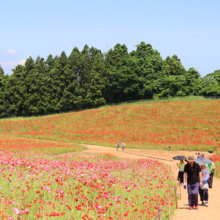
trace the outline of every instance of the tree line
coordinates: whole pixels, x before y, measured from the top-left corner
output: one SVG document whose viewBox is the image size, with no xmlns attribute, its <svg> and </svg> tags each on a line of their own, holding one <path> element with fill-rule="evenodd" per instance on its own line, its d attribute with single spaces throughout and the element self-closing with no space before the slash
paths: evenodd
<svg viewBox="0 0 220 220">
<path fill-rule="evenodd" d="M 202 78 L 199 72 L 193 68 L 185 69 L 177 55 L 174 55 L 163 60 L 160 54 L 157 50 L 153 49 L 151 45 L 141 42 L 136 48 L 136 50 L 129 53 L 126 45 L 117 44 L 114 48 L 105 53 L 98 49 L 85 45 L 81 52 L 75 47 L 69 56 L 63 51 L 59 57 L 50 55 L 45 59 L 39 56 L 34 61 L 31 56 L 26 60 L 25 65 L 17 65 L 12 71 L 12 75 L 5 75 L 3 70 L 0 65 L 0 117 L 15 116 L 20 116 L 41 115 L 53 113 L 65 112 L 88 108 L 105 105 L 107 103 L 114 103 L 132 100 L 193 95 L 213 96 L 220 95 L 220 70 L 214 72 Z"/>
</svg>

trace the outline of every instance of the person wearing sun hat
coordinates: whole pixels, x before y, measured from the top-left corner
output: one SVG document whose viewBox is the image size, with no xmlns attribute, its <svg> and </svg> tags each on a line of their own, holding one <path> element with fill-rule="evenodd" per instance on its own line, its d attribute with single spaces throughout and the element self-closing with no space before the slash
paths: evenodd
<svg viewBox="0 0 220 220">
<path fill-rule="evenodd" d="M 198 200 L 199 186 L 203 187 L 202 186 L 202 180 L 201 169 L 199 165 L 200 164 L 195 163 L 195 157 L 192 155 L 187 158 L 188 163 L 185 165 L 184 170 L 184 186 L 186 186 L 186 181 L 187 183 L 188 192 L 189 210 L 191 210 L 195 206 L 196 211 L 198 208 Z"/>
</svg>

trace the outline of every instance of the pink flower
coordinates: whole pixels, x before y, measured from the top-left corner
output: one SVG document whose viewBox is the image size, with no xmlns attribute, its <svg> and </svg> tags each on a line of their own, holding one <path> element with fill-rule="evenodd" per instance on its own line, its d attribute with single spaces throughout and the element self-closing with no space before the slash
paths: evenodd
<svg viewBox="0 0 220 220">
<path fill-rule="evenodd" d="M 13 209 L 17 215 L 20 215 L 20 210 L 17 208 L 13 208 Z"/>
<path fill-rule="evenodd" d="M 24 214 L 28 214 L 28 211 L 30 210 L 26 209 L 21 212 Z"/>
<path fill-rule="evenodd" d="M 97 208 L 100 209 L 102 208 L 101 205 L 97 205 Z"/>
<path fill-rule="evenodd" d="M 7 218 L 10 220 L 14 220 L 14 218 L 12 217 Z"/>
</svg>

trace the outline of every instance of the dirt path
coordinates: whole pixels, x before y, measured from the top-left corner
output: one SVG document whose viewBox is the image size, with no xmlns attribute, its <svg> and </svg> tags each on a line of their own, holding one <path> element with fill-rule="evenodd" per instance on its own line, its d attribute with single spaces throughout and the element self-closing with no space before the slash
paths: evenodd
<svg viewBox="0 0 220 220">
<path fill-rule="evenodd" d="M 195 152 L 183 151 L 169 151 L 149 150 L 127 149 L 123 152 L 122 152 L 121 148 L 118 152 L 115 148 L 97 146 L 93 145 L 86 145 L 88 150 L 80 152 L 73 153 L 74 155 L 78 155 L 88 157 L 100 155 L 106 153 L 110 153 L 116 156 L 122 160 L 127 159 L 131 159 L 148 158 L 155 159 L 170 165 L 176 177 L 178 173 L 178 169 L 176 165 L 176 161 L 172 160 L 172 156 L 173 157 L 177 155 L 181 155 L 188 156 L 194 154 L 195 156 Z M 176 210 L 172 220 L 208 220 L 220 220 L 220 179 L 214 178 L 214 182 L 213 189 L 209 189 L 209 207 L 205 207 L 201 206 L 199 201 L 199 210 L 195 210 L 189 211 L 188 208 L 188 202 L 187 191 L 181 187 L 182 195 L 182 199 L 178 203 L 180 209 Z M 208 153 L 206 152 L 200 152 L 205 154 L 205 157 Z"/>
</svg>

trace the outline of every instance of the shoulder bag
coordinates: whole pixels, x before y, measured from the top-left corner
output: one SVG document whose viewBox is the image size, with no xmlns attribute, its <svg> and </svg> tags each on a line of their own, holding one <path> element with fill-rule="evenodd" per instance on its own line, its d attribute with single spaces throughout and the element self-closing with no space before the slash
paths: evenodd
<svg viewBox="0 0 220 220">
<path fill-rule="evenodd" d="M 203 184 L 201 188 L 200 186 L 201 190 L 208 190 L 209 186 L 208 181 L 203 181 L 202 184 Z"/>
</svg>

